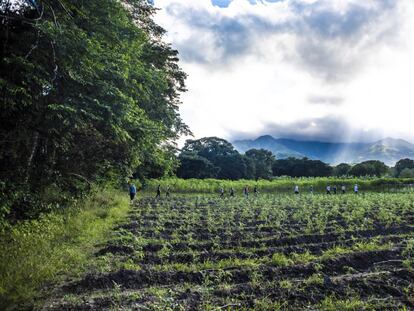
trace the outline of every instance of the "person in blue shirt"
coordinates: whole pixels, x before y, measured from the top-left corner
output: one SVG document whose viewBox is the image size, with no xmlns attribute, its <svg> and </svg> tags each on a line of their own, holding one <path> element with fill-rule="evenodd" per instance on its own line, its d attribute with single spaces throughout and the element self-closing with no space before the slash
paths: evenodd
<svg viewBox="0 0 414 311">
<path fill-rule="evenodd" d="M 135 196 L 137 192 L 136 186 L 131 181 L 129 184 L 129 191 L 131 203 L 134 201 Z"/>
</svg>

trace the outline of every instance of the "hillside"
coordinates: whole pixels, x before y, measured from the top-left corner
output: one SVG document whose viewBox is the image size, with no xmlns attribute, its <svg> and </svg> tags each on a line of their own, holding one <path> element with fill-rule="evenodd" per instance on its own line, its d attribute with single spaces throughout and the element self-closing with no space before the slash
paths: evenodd
<svg viewBox="0 0 414 311">
<path fill-rule="evenodd" d="M 384 162 L 389 165 L 393 165 L 399 160 L 403 158 L 414 158 L 414 145 L 404 140 L 400 139 L 388 138 L 371 143 L 335 143 L 315 141 L 303 141 L 281 138 L 277 139 L 269 135 L 265 135 L 253 140 L 237 140 L 232 143 L 239 152 L 244 152 L 250 149 L 254 148 L 258 149 L 262 148 L 273 152 L 277 158 L 298 157 L 306 157 L 312 159 L 318 159 L 331 164 L 336 164 L 342 162 L 346 162 L 353 163 L 368 160 L 379 160 Z"/>
</svg>

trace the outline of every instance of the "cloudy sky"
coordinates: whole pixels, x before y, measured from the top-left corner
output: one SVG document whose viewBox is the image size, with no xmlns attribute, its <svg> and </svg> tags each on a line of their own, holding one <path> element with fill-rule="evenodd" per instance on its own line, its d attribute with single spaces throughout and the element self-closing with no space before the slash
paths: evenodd
<svg viewBox="0 0 414 311">
<path fill-rule="evenodd" d="M 256 137 L 263 134 L 300 139 L 318 139 L 326 141 L 371 141 L 389 136 L 407 139 L 414 142 L 414 7 L 414 0 L 183 0 L 154 0 L 154 5 L 160 9 L 155 20 L 168 31 L 166 38 L 180 52 L 181 66 L 188 75 L 187 86 L 189 90 L 182 98 L 181 114 L 184 120 L 191 128 L 196 138 L 207 136 L 219 136 L 230 140 Z"/>
</svg>

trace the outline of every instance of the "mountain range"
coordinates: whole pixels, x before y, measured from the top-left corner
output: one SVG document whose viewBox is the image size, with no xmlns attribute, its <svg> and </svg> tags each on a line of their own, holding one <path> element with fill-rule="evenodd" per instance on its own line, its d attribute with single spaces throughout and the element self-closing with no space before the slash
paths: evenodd
<svg viewBox="0 0 414 311">
<path fill-rule="evenodd" d="M 371 143 L 338 143 L 315 141 L 304 141 L 281 138 L 275 138 L 269 135 L 265 135 L 252 140 L 238 140 L 231 142 L 239 152 L 243 153 L 248 150 L 253 148 L 258 149 L 265 149 L 270 151 L 275 154 L 278 159 L 290 157 L 316 159 L 330 164 L 347 163 L 357 163 L 369 160 L 378 160 L 382 161 L 388 165 L 393 165 L 399 160 L 405 158 L 410 158 L 414 159 L 414 145 L 402 139 L 387 138 Z"/>
</svg>

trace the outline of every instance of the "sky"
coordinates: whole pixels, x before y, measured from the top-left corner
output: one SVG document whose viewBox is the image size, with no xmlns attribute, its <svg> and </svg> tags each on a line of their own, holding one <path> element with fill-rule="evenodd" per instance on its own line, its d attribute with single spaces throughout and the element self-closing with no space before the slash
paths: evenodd
<svg viewBox="0 0 414 311">
<path fill-rule="evenodd" d="M 190 127 L 196 138 L 207 136 L 217 136 L 230 140 L 257 137 L 261 135 L 308 140 L 314 139 L 326 141 L 373 141 L 386 137 L 402 138 L 414 142 L 414 132 L 412 128 L 414 114 L 414 0 L 183 0 L 153 0 L 154 6 L 160 9 L 154 19 L 167 30 L 165 40 L 180 52 L 180 65 L 188 75 L 187 84 L 188 91 L 182 97 L 180 112 L 183 119 Z"/>
</svg>

